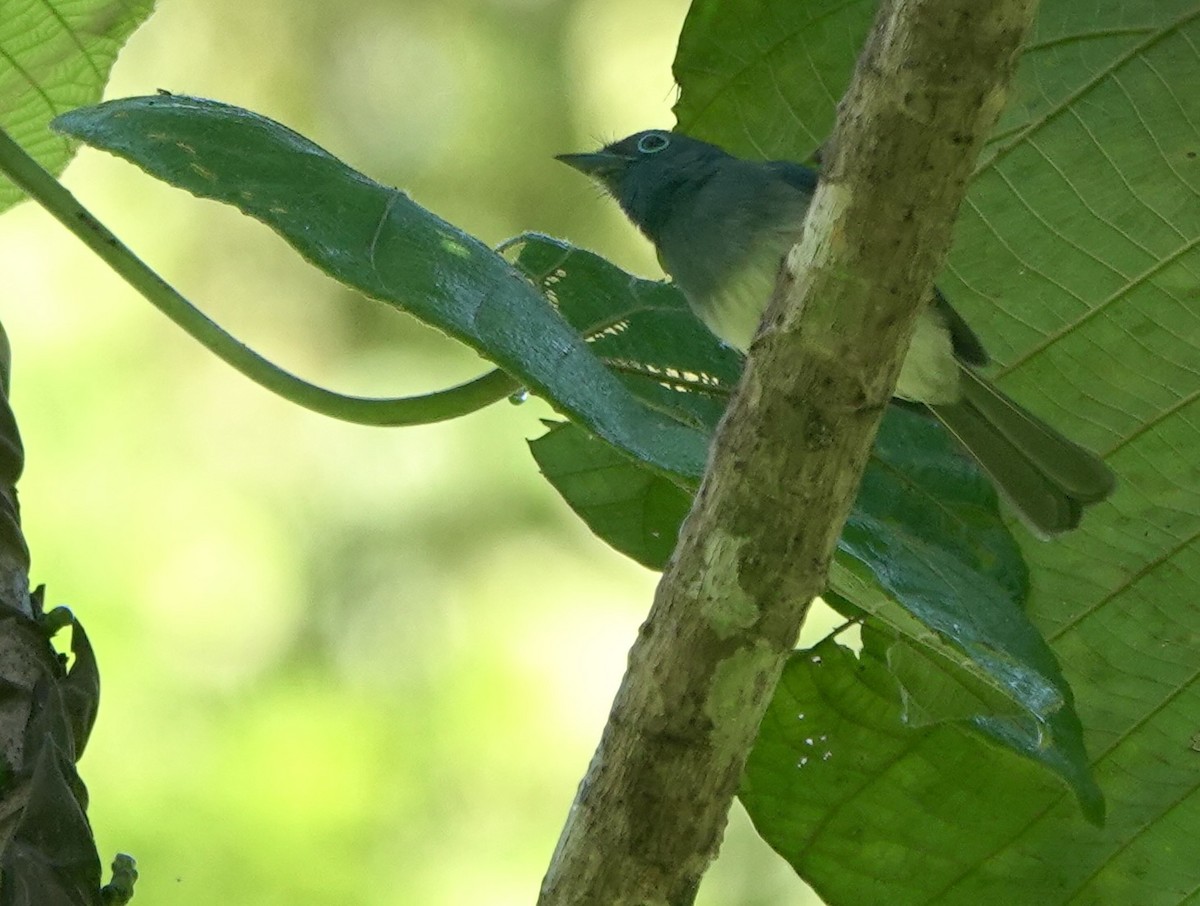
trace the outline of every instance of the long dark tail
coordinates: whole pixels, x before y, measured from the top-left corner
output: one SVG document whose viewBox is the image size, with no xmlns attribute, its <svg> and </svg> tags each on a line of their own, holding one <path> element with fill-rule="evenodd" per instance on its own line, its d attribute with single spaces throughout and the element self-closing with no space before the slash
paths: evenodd
<svg viewBox="0 0 1200 906">
<path fill-rule="evenodd" d="M 930 407 L 939 420 L 959 439 L 1029 526 L 1040 536 L 1048 537 L 1078 526 L 1084 506 L 1105 499 L 1116 485 L 1112 471 L 1097 456 L 1067 438 L 1023 408 L 969 368 L 962 367 L 963 399 L 957 403 Z"/>
</svg>

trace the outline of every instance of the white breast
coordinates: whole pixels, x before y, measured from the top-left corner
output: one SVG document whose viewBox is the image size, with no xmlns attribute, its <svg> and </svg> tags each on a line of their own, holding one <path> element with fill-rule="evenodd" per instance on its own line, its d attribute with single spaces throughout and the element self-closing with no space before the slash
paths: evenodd
<svg viewBox="0 0 1200 906">
<path fill-rule="evenodd" d="M 961 398 L 960 377 L 960 366 L 954 355 L 950 333 L 933 307 L 928 305 L 919 317 L 908 354 L 902 366 L 895 393 L 901 399 L 932 404 L 944 404 L 956 402 Z"/>
<path fill-rule="evenodd" d="M 950 333 L 935 308 L 928 306 L 919 317 L 908 354 L 902 366 L 895 394 L 899 399 L 932 404 L 948 404 L 960 399 L 960 366 L 954 355 Z M 729 281 L 715 297 L 716 305 L 703 311 L 696 305 L 697 313 L 711 330 L 725 343 L 744 352 L 749 346 L 757 330 L 766 302 L 772 297 L 776 273 L 767 267 L 750 265 L 741 269 L 737 277 Z"/>
</svg>

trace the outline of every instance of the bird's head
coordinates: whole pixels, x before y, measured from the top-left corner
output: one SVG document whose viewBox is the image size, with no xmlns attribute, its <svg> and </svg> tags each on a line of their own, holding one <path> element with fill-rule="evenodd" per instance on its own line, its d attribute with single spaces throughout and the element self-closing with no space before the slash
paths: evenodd
<svg viewBox="0 0 1200 906">
<path fill-rule="evenodd" d="M 731 159 L 721 148 L 702 141 L 662 130 L 649 130 L 636 133 L 607 145 L 595 152 L 557 155 L 556 159 L 594 179 L 617 201 L 630 219 L 654 240 L 664 220 L 678 207 L 681 196 L 697 190 L 707 181 L 723 161 Z"/>
</svg>

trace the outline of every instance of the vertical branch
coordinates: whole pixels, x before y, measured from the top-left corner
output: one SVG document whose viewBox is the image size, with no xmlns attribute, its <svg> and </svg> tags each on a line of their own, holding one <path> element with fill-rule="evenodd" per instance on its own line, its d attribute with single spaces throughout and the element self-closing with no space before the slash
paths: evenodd
<svg viewBox="0 0 1200 906">
<path fill-rule="evenodd" d="M 709 469 L 637 640 L 603 737 L 575 800 L 542 887 L 541 904 L 689 904 L 720 840 L 728 811 L 761 718 L 811 601 L 824 587 L 830 561 L 920 309 L 948 248 L 951 226 L 980 148 L 1000 111 L 1020 43 L 1036 9 L 1036 0 L 884 0 L 846 96 L 801 241 L 791 253 L 737 393 L 714 442 Z"/>
</svg>

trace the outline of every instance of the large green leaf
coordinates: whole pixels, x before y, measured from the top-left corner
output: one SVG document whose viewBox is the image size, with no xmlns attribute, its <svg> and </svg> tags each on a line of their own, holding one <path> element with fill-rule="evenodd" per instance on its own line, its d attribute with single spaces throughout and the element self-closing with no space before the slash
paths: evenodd
<svg viewBox="0 0 1200 906">
<path fill-rule="evenodd" d="M 1083 822 L 1048 774 L 954 722 L 916 728 L 903 719 L 900 690 L 886 657 L 888 641 L 867 628 L 860 657 L 830 640 L 792 656 L 766 715 L 739 794 L 759 829 L 783 856 L 799 868 L 828 903 L 876 904 L 985 903 L 1026 906 L 1063 901 L 1060 895 L 1089 870 L 1072 860 L 1103 832 Z M 1008 841 L 1021 835 L 1029 811 L 1058 796 L 1057 820 L 1073 823 L 1073 832 L 1043 851 L 1005 848 Z M 1139 898 L 1099 897 L 1081 902 L 1111 904 L 1152 902 Z M 957 778 L 953 785 L 943 779 L 948 770 Z"/>
<path fill-rule="evenodd" d="M 48 129 L 49 121 L 61 112 L 99 100 L 117 54 L 132 32 L 152 13 L 153 0 L 46 0 L 0 0 L 0 126 L 49 171 L 60 174 L 73 154 L 77 143 Z M 23 198 L 23 194 L 7 179 L 0 175 L 0 212 Z"/>
<path fill-rule="evenodd" d="M 895 880 L 888 903 L 1177 903 L 1194 901 L 1200 877 L 1193 841 L 1200 837 L 1200 762 L 1192 744 L 1200 720 L 1200 476 L 1195 457 L 1200 437 L 1200 91 L 1200 4 L 1189 2 L 1083 4 L 1046 0 L 1021 64 L 1013 95 L 960 216 L 948 269 L 938 284 L 981 335 L 998 363 L 1000 384 L 1079 441 L 1105 453 L 1120 482 L 1112 500 L 1088 513 L 1081 529 L 1047 545 L 1020 535 L 1030 569 L 1030 613 L 1046 634 L 1072 685 L 1095 773 L 1110 805 L 1103 832 L 1083 826 L 1062 795 L 997 747 L 950 744 L 947 727 L 930 731 L 902 764 L 876 756 L 892 725 L 842 748 L 855 754 L 803 775 L 804 786 L 825 785 L 829 800 L 813 810 L 822 790 L 798 791 L 796 748 L 784 744 L 780 720 L 765 724 L 757 760 L 776 758 L 774 769 L 758 776 L 749 805 L 762 834 L 834 903 L 876 902 L 882 876 Z M 683 88 L 677 111 L 681 127 L 750 155 L 803 157 L 832 126 L 832 104 L 811 102 L 815 83 L 837 98 L 847 79 L 867 22 L 865 5 L 767 4 L 758 0 L 695 3 L 675 67 Z M 843 719 L 872 724 L 851 690 L 833 697 Z M 898 714 L 902 693 L 882 682 L 873 687 Z M 794 79 L 804 61 L 820 61 L 821 73 Z"/>
<path fill-rule="evenodd" d="M 229 203 L 271 227 L 319 269 L 368 295 L 400 307 L 468 344 L 601 437 L 662 472 L 695 480 L 703 472 L 707 435 L 642 404 L 588 349 L 583 341 L 516 269 L 482 243 L 416 204 L 404 192 L 378 184 L 286 127 L 245 110 L 207 100 L 176 96 L 124 99 L 74 111 L 57 118 L 53 127 L 134 162 L 153 175 L 199 196 Z"/>
<path fill-rule="evenodd" d="M 891 657 L 905 690 L 908 721 L 920 724 L 953 718 L 974 720 L 980 729 L 1058 773 L 1076 792 L 1090 818 L 1102 814 L 1102 799 L 1090 776 L 1070 692 L 1052 654 L 1021 609 L 1027 589 L 1024 562 L 998 516 L 995 495 L 987 482 L 932 419 L 895 407 L 885 419 L 858 498 L 839 547 L 831 583 L 836 593 L 853 599 L 891 627 L 896 640 Z M 713 430 L 740 369 L 740 357 L 722 345 L 694 318 L 680 293 L 668 285 L 635 279 L 601 258 L 545 237 L 529 236 L 513 243 L 516 261 L 636 394 L 681 420 Z M 687 495 L 575 426 L 559 425 L 531 446 L 544 475 L 601 538 L 649 567 L 663 567 L 689 504 Z"/>
</svg>

